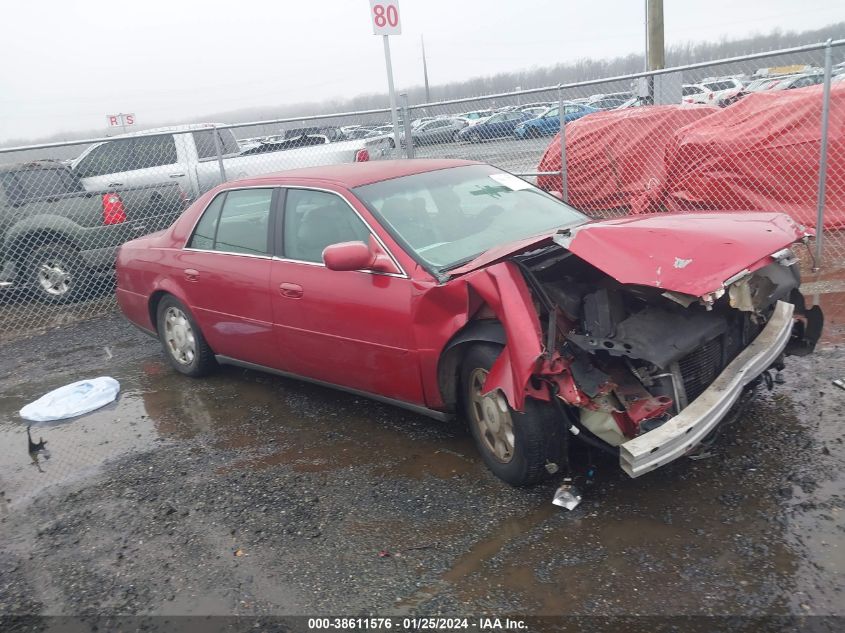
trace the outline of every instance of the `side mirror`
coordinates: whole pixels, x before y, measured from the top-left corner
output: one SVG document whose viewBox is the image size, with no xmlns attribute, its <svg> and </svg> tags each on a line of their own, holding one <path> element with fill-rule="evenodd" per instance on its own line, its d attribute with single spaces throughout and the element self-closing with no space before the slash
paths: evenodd
<svg viewBox="0 0 845 633">
<path fill-rule="evenodd" d="M 562 193 L 563 192 L 558 191 L 554 190 L 556 191 L 549 191 L 548 193 L 554 197 L 562 201 L 564 201 L 564 197 Z"/>
<path fill-rule="evenodd" d="M 366 270 L 378 272 L 398 274 L 400 272 L 391 259 L 374 238 L 370 236 L 369 245 L 359 241 L 346 242 L 329 245 L 323 251 L 323 261 L 328 269 L 338 271 L 349 271 Z"/>
<path fill-rule="evenodd" d="M 322 254 L 324 263 L 328 269 L 338 271 L 354 271 L 368 268 L 372 262 L 373 256 L 366 244 L 362 242 L 357 241 L 353 242 L 346 242 L 329 245 L 324 250 Z"/>
</svg>

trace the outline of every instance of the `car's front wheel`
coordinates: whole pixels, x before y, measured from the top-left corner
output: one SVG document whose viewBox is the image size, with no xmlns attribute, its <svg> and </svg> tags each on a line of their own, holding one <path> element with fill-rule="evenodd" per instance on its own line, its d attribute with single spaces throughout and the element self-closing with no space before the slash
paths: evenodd
<svg viewBox="0 0 845 633">
<path fill-rule="evenodd" d="M 157 327 L 159 338 L 170 363 L 180 373 L 193 377 L 205 376 L 215 368 L 216 364 L 213 352 L 206 342 L 203 335 L 192 316 L 185 306 L 173 296 L 167 296 L 160 301 L 157 308 Z"/>
<path fill-rule="evenodd" d="M 469 350 L 463 362 L 461 375 L 464 409 L 473 437 L 484 462 L 497 477 L 514 486 L 524 486 L 537 483 L 556 471 L 563 458 L 562 421 L 558 420 L 556 410 L 549 404 L 530 398 L 526 399 L 524 412 L 517 412 L 509 406 L 503 394 L 498 390 L 484 394 L 484 387 L 488 374 L 501 350 L 500 346 L 488 344 L 477 344 Z"/>
</svg>

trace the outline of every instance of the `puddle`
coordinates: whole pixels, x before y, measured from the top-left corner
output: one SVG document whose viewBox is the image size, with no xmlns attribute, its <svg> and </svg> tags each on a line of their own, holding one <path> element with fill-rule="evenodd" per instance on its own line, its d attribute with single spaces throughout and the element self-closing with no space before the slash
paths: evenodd
<svg viewBox="0 0 845 633">
<path fill-rule="evenodd" d="M 36 398 L 16 396 L 3 398 L 0 404 L 0 446 L 5 447 L 0 453 L 0 485 L 11 508 L 30 499 L 48 486 L 74 480 L 92 473 L 105 462 L 134 451 L 151 449 L 155 444 L 158 434 L 142 405 L 133 386 L 133 380 L 129 379 L 122 383 L 122 392 L 117 401 L 96 411 L 71 420 L 41 424 L 34 422 L 31 431 L 35 443 L 42 438 L 47 442 L 48 458 L 41 454 L 35 463 L 28 453 L 27 424 L 17 413 L 21 406 Z M 49 385 L 44 383 L 44 393 L 60 385 Z"/>
<path fill-rule="evenodd" d="M 449 570 L 444 573 L 436 583 L 422 588 L 410 596 L 397 603 L 396 607 L 399 614 L 407 614 L 449 587 L 463 582 L 470 576 L 480 571 L 507 544 L 514 539 L 522 536 L 543 522 L 560 513 L 559 509 L 549 501 L 526 515 L 506 519 L 496 527 L 492 534 L 476 542 L 466 553 L 459 557 Z M 490 579 L 485 579 L 479 584 L 485 588 L 489 585 Z"/>
</svg>

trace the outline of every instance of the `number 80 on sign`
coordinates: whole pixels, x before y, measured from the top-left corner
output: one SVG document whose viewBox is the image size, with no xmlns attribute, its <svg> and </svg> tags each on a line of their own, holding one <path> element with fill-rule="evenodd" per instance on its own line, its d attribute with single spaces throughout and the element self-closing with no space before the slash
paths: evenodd
<svg viewBox="0 0 845 633">
<path fill-rule="evenodd" d="M 375 35 L 396 35 L 401 34 L 401 28 L 398 3 L 396 0 L 370 0 L 370 16 L 373 27 L 373 31 Z"/>
</svg>

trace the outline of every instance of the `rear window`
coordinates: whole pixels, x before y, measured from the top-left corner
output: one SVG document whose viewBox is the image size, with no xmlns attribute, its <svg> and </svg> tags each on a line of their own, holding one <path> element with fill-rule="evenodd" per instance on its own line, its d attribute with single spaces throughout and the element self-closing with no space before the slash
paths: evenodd
<svg viewBox="0 0 845 633">
<path fill-rule="evenodd" d="M 83 190 L 78 180 L 64 168 L 52 169 L 26 169 L 21 171 L 0 173 L 0 180 L 10 203 L 17 204 L 29 200 L 78 192 Z"/>
<path fill-rule="evenodd" d="M 241 150 L 231 130 L 217 130 L 211 128 L 193 132 L 193 136 L 196 147 L 198 158 L 202 159 L 217 158 L 217 147 L 215 144 L 215 132 L 220 145 L 220 151 L 225 155 L 240 153 Z"/>
</svg>

